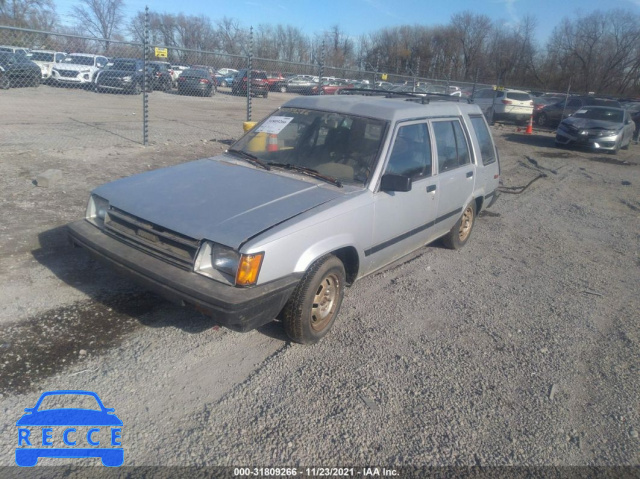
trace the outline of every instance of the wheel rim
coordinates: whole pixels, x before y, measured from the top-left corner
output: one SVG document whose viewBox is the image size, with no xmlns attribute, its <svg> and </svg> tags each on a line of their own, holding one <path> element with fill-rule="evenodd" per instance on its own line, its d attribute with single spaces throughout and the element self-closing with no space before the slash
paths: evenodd
<svg viewBox="0 0 640 479">
<path fill-rule="evenodd" d="M 337 275 L 331 274 L 323 278 L 316 291 L 312 306 L 311 315 L 311 326 L 314 331 L 318 332 L 323 330 L 331 321 L 335 313 L 338 302 L 338 293 L 340 286 L 340 281 Z"/>
<path fill-rule="evenodd" d="M 474 217 L 474 212 L 472 206 L 468 206 L 465 210 L 462 216 L 461 221 L 459 232 L 459 238 L 461 242 L 466 241 L 471 231 L 473 223 Z"/>
</svg>

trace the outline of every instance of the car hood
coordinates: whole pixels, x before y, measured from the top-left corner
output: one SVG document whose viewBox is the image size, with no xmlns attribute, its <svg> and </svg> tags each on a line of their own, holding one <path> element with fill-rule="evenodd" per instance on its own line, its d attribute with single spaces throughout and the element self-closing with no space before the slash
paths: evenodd
<svg viewBox="0 0 640 479">
<path fill-rule="evenodd" d="M 95 69 L 98 67 L 88 65 L 76 64 L 68 63 L 70 64 L 62 63 L 58 63 L 55 68 L 60 70 L 64 70 L 79 71 L 89 69 Z"/>
<path fill-rule="evenodd" d="M 208 239 L 230 247 L 238 248 L 248 239 L 270 228 L 310 209 L 343 195 L 341 191 L 334 187 L 316 184 L 282 175 L 275 172 L 225 161 L 225 154 L 212 158 L 204 159 L 129 177 L 96 188 L 93 192 L 109 201 L 110 205 L 152 223 L 198 240 Z"/>
<path fill-rule="evenodd" d="M 113 78 L 118 77 L 142 75 L 142 71 L 133 70 L 135 71 L 127 70 L 115 70 L 102 70 L 100 73 L 100 77 L 111 77 Z"/>
<path fill-rule="evenodd" d="M 79 409 L 69 408 L 67 409 L 54 409 L 25 414 L 16 423 L 17 426 L 123 426 L 122 422 L 116 415 L 101 411 L 85 409 Z"/>
<path fill-rule="evenodd" d="M 621 128 L 622 124 L 617 122 L 613 122 L 601 120 L 597 120 L 585 118 L 570 117 L 563 120 L 562 123 L 573 127 L 577 129 L 604 129 L 617 130 Z"/>
</svg>

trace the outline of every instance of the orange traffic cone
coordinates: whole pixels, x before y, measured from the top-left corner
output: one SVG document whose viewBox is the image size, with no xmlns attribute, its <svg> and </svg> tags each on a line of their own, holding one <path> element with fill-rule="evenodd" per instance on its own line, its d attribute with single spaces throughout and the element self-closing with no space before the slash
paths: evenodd
<svg viewBox="0 0 640 479">
<path fill-rule="evenodd" d="M 525 134 L 532 134 L 533 132 L 533 127 L 532 129 L 533 121 L 533 115 L 531 115 L 530 118 L 528 125 L 525 131 Z"/>
<path fill-rule="evenodd" d="M 274 152 L 278 151 L 278 146 L 277 135 L 275 134 L 269 134 L 268 136 L 267 147 L 267 151 L 270 152 Z"/>
</svg>

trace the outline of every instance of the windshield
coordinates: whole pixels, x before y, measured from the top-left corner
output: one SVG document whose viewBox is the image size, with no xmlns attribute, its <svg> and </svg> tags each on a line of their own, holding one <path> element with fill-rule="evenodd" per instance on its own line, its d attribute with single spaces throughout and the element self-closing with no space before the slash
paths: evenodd
<svg viewBox="0 0 640 479">
<path fill-rule="evenodd" d="M 38 411 L 66 408 L 72 408 L 90 410 L 101 410 L 101 408 L 94 396 L 83 394 L 70 394 L 54 394 L 45 396 L 38 407 Z"/>
<path fill-rule="evenodd" d="M 55 58 L 54 57 L 54 53 L 42 52 L 32 52 L 27 55 L 29 59 L 33 61 L 54 62 Z"/>
<path fill-rule="evenodd" d="M 109 68 L 113 70 L 135 71 L 136 69 L 136 62 L 134 61 L 119 61 L 117 60 Z"/>
<path fill-rule="evenodd" d="M 386 123 L 380 120 L 371 119 L 336 113 L 293 108 L 283 108 L 272 115 L 237 142 L 233 147 L 254 156 L 266 164 L 275 163 L 313 169 L 322 174 L 348 184 L 366 185 L 374 166 L 385 130 Z"/>
<path fill-rule="evenodd" d="M 583 118 L 597 120 L 614 122 L 621 123 L 623 119 L 623 111 L 618 109 L 606 108 L 582 108 L 574 113 L 573 117 L 579 118 Z"/>
<path fill-rule="evenodd" d="M 196 77 L 200 78 L 205 77 L 205 78 L 209 76 L 207 71 L 203 70 L 195 69 L 191 69 L 189 70 L 185 70 L 181 75 L 181 76 L 186 77 Z"/>
<path fill-rule="evenodd" d="M 63 63 L 70 64 L 76 64 L 92 66 L 94 65 L 94 57 L 82 56 L 71 55 L 66 57 L 63 61 Z"/>
</svg>

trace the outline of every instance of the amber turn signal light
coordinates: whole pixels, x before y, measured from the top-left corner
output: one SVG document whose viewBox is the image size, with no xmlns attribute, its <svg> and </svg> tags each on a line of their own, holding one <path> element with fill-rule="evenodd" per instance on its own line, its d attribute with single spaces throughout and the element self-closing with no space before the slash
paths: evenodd
<svg viewBox="0 0 640 479">
<path fill-rule="evenodd" d="M 257 281 L 262 261 L 265 253 L 258 253 L 256 254 L 242 254 L 240 260 L 236 276 L 236 285 L 243 286 L 247 286 L 255 284 Z"/>
</svg>

